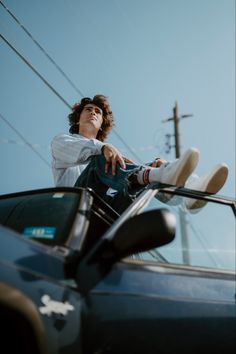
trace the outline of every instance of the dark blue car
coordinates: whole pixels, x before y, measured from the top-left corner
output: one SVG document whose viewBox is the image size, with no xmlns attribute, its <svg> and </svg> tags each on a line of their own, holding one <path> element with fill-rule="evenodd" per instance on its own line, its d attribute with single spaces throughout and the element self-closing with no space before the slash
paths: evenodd
<svg viewBox="0 0 236 354">
<path fill-rule="evenodd" d="M 236 296 L 235 269 L 235 221 L 236 209 L 234 200 L 218 196 L 212 196 L 182 188 L 152 186 L 143 190 L 127 211 L 119 215 L 98 197 L 92 190 L 75 188 L 56 188 L 30 191 L 0 196 L 0 321 L 1 353 L 5 345 L 5 353 L 29 354 L 80 353 L 90 354 L 115 353 L 145 353 L 149 354 L 168 353 L 236 353 Z M 198 209 L 187 209 L 190 199 L 199 200 Z"/>
</svg>

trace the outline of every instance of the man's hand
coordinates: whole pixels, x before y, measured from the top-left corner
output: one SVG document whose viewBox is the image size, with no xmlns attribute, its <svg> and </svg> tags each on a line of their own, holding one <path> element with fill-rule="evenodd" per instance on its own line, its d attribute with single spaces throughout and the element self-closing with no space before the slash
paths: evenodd
<svg viewBox="0 0 236 354">
<path fill-rule="evenodd" d="M 125 162 L 126 163 L 131 164 L 135 164 L 135 162 L 126 157 L 123 156 L 123 158 Z"/>
<path fill-rule="evenodd" d="M 165 160 L 160 158 L 156 158 L 153 162 L 152 164 L 153 165 L 151 166 L 156 168 L 161 166 L 162 164 L 168 162 Z"/>
<path fill-rule="evenodd" d="M 112 175 L 115 175 L 116 171 L 116 164 L 119 163 L 122 168 L 125 169 L 126 167 L 124 159 L 122 156 L 122 155 L 114 146 L 110 144 L 106 144 L 103 148 L 103 154 L 106 160 L 105 171 L 105 173 L 107 173 L 109 169 L 109 168 L 111 164 L 112 171 Z"/>
</svg>

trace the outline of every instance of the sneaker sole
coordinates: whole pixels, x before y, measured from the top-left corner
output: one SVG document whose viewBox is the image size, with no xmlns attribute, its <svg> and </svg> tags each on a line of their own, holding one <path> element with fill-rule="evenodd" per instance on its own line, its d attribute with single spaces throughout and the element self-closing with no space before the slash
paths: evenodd
<svg viewBox="0 0 236 354">
<path fill-rule="evenodd" d="M 228 168 L 225 166 L 223 166 L 218 169 L 208 183 L 204 191 L 208 193 L 216 194 L 223 186 L 225 183 L 228 176 Z"/>
<path fill-rule="evenodd" d="M 222 166 L 214 173 L 212 177 L 207 184 L 197 191 L 213 194 L 216 194 L 223 186 L 225 183 L 228 176 L 228 169 L 226 166 Z M 191 200 L 190 198 L 187 204 L 187 208 L 191 210 L 194 209 L 198 209 L 203 207 L 207 202 L 202 200 L 195 200 L 193 199 L 191 204 Z"/>
<path fill-rule="evenodd" d="M 179 175 L 177 175 L 175 185 L 178 187 L 183 187 L 185 184 L 188 178 L 192 173 L 196 167 L 198 163 L 199 159 L 199 151 L 196 149 L 191 149 L 186 155 L 185 159 L 183 159 L 179 169 Z"/>
</svg>

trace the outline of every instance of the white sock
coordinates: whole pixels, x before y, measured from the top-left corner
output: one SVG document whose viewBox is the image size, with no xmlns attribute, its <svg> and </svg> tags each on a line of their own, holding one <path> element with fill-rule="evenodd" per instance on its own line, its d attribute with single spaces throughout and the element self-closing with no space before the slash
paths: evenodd
<svg viewBox="0 0 236 354">
<path fill-rule="evenodd" d="M 160 181 L 160 168 L 162 167 L 157 167 L 159 168 L 152 168 L 149 173 L 149 183 L 158 182 Z"/>
<path fill-rule="evenodd" d="M 148 167 L 142 169 L 137 172 L 137 179 L 138 183 L 142 185 L 146 185 L 150 183 L 157 182 L 159 181 L 159 175 L 160 173 L 159 168 L 156 168 Z"/>
</svg>

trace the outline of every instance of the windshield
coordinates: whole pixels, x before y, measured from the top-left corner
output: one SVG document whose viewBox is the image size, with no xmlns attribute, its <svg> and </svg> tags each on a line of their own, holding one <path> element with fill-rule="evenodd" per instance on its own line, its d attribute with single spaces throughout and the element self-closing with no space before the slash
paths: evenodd
<svg viewBox="0 0 236 354">
<path fill-rule="evenodd" d="M 202 207 L 197 209 L 189 209 L 185 206 L 192 205 L 195 200 L 180 196 L 174 196 L 170 199 L 170 194 L 159 192 L 155 198 L 153 198 L 145 210 L 157 209 L 165 207 L 175 214 L 177 223 L 176 236 L 173 242 L 169 244 L 152 251 L 139 254 L 137 257 L 145 260 L 181 264 L 209 268 L 214 268 L 224 270 L 231 270 L 235 271 L 235 217 L 230 206 L 212 202 L 209 202 Z"/>
</svg>

